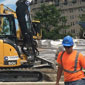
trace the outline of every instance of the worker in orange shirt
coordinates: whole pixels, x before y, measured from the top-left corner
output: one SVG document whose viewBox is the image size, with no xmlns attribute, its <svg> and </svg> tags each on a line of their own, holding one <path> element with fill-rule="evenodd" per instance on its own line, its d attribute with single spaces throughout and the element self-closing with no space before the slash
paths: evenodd
<svg viewBox="0 0 85 85">
<path fill-rule="evenodd" d="M 58 65 L 57 77 L 56 84 L 57 85 L 59 85 L 59 81 L 61 77 L 62 71 L 64 71 L 64 84 L 67 85 L 85 85 L 85 80 L 84 71 L 83 73 L 82 68 L 85 68 L 85 59 L 83 55 L 75 50 L 73 50 L 73 46 L 74 44 L 73 40 L 71 36 L 68 36 L 64 37 L 62 44 L 64 46 L 65 50 L 65 51 L 60 52 L 58 55 L 57 61 Z"/>
</svg>

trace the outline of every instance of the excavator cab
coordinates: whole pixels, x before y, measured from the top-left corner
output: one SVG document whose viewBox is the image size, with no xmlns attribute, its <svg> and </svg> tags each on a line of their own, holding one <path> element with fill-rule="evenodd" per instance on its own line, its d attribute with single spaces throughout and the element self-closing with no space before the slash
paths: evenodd
<svg viewBox="0 0 85 85">
<path fill-rule="evenodd" d="M 7 38 L 15 42 L 16 40 L 16 30 L 15 23 L 13 15 L 9 14 L 11 15 L 1 15 L 0 13 L 0 38 Z"/>
<path fill-rule="evenodd" d="M 33 35 L 33 39 L 38 39 L 38 40 L 42 38 L 42 33 L 40 21 L 36 20 L 32 20 L 32 24 L 34 29 Z"/>
</svg>

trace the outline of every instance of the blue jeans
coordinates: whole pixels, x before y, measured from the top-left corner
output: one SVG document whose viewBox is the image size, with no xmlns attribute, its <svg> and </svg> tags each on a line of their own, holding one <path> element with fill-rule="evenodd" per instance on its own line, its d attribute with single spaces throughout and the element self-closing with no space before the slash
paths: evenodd
<svg viewBox="0 0 85 85">
<path fill-rule="evenodd" d="M 65 85 L 85 85 L 85 79 L 81 79 L 79 80 L 78 80 L 70 82 L 65 82 Z"/>
</svg>

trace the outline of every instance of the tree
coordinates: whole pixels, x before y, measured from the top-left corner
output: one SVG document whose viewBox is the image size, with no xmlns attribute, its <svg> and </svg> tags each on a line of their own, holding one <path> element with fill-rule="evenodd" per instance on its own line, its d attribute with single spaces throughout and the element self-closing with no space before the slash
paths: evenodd
<svg viewBox="0 0 85 85">
<path fill-rule="evenodd" d="M 56 8 L 54 5 L 50 5 L 46 6 L 44 3 L 43 6 L 42 4 L 39 10 L 39 11 L 36 12 L 34 18 L 38 20 L 40 20 L 42 28 L 43 28 L 43 38 L 51 39 L 55 39 L 62 38 L 63 35 L 58 32 L 62 29 L 67 29 L 68 27 L 66 25 L 66 21 L 67 21 L 65 16 L 61 16 L 61 10 Z"/>
<path fill-rule="evenodd" d="M 85 23 L 85 14 L 82 14 L 81 18 L 80 16 L 81 21 L 84 21 Z"/>
</svg>

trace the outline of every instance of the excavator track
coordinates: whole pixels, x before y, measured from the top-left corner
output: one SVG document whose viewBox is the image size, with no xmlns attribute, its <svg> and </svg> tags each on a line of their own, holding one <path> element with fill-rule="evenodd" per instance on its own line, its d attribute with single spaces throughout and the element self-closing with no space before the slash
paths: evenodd
<svg viewBox="0 0 85 85">
<path fill-rule="evenodd" d="M 0 69 L 0 82 L 33 82 L 42 81 L 43 77 L 43 75 L 40 71 L 36 70 L 32 70 L 31 68 L 31 70 L 28 68 L 13 68 L 9 69 L 11 68 L 8 68 L 4 69 Z"/>
</svg>

